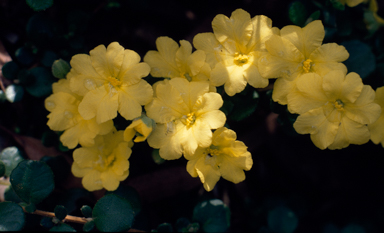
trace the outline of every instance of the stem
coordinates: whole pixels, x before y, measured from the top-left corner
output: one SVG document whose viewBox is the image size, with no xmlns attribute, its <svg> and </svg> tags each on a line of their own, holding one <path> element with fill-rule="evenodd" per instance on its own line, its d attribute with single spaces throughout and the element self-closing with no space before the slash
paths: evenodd
<svg viewBox="0 0 384 233">
<path fill-rule="evenodd" d="M 87 223 L 90 219 L 91 218 L 80 217 L 68 215 L 61 221 L 66 222 L 64 221 L 72 222 L 76 223 L 83 224 Z M 52 218 L 56 216 L 55 215 L 53 212 L 49 212 L 40 210 L 36 210 L 30 214 L 35 214 L 43 216 Z M 26 213 L 24 206 L 23 209 Z"/>
</svg>

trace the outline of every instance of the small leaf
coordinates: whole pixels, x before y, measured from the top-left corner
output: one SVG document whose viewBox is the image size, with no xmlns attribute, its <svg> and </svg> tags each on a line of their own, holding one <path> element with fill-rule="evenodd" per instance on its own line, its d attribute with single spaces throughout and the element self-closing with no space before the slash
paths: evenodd
<svg viewBox="0 0 384 233">
<path fill-rule="evenodd" d="M 331 3 L 334 8 L 338 10 L 343 10 L 345 9 L 345 5 L 339 0 L 330 0 Z"/>
<path fill-rule="evenodd" d="M 15 51 L 15 56 L 18 61 L 22 64 L 28 66 L 32 64 L 35 60 L 35 56 L 30 48 L 26 47 L 21 47 Z"/>
<path fill-rule="evenodd" d="M 67 216 L 67 211 L 65 207 L 61 205 L 57 205 L 54 210 L 55 216 L 56 217 L 61 221 Z"/>
<path fill-rule="evenodd" d="M 307 11 L 305 7 L 301 2 L 297 1 L 294 1 L 290 6 L 288 12 L 289 18 L 291 21 L 293 23 L 298 26 L 303 27 L 307 18 Z"/>
<path fill-rule="evenodd" d="M 221 200 L 217 199 L 212 199 L 210 200 L 204 201 L 200 203 L 194 208 L 193 215 L 193 220 L 198 222 L 202 228 L 203 232 L 225 232 L 229 228 L 230 224 L 230 210 Z"/>
<path fill-rule="evenodd" d="M 20 162 L 24 160 L 19 149 L 16 147 L 7 147 L 1 152 L 0 157 L 1 161 L 5 164 L 6 170 L 5 175 L 9 177 L 12 171 Z"/>
<path fill-rule="evenodd" d="M 305 25 L 309 24 L 311 22 L 319 19 L 320 17 L 321 12 L 318 10 L 314 12 L 308 17 L 308 18 L 305 23 Z"/>
<path fill-rule="evenodd" d="M 0 160 L 0 177 L 4 176 L 6 171 L 6 167 L 3 161 Z"/>
<path fill-rule="evenodd" d="M 60 224 L 56 225 L 49 230 L 51 232 L 76 232 L 76 230 L 69 225 L 64 223 L 58 223 Z"/>
<path fill-rule="evenodd" d="M 47 96 L 52 93 L 52 84 L 56 81 L 52 75 L 46 68 L 40 67 L 36 67 L 30 70 L 29 69 L 29 73 L 34 79 L 34 83 L 30 84 L 25 87 L 26 89 L 32 96 L 39 97 Z"/>
<path fill-rule="evenodd" d="M 97 229 L 103 232 L 118 231 L 126 231 L 130 229 L 132 225 L 135 214 L 130 203 L 125 199 L 118 196 L 114 194 L 108 194 L 98 200 L 93 209 L 92 215 L 94 219 Z"/>
<path fill-rule="evenodd" d="M 52 67 L 52 72 L 53 76 L 57 78 L 62 79 L 66 78 L 67 73 L 69 72 L 71 68 L 69 64 L 65 60 L 61 59 L 57 59 L 59 60 L 54 61 Z"/>
<path fill-rule="evenodd" d="M 173 228 L 171 224 L 169 223 L 163 223 L 159 225 L 158 224 L 157 231 L 158 232 L 173 232 Z"/>
<path fill-rule="evenodd" d="M 46 228 L 52 228 L 54 225 L 53 221 L 52 223 L 52 218 L 48 217 L 43 217 L 40 222 L 40 225 Z"/>
<path fill-rule="evenodd" d="M 92 209 L 91 207 L 87 205 L 83 205 L 81 208 L 81 211 L 84 217 L 88 218 L 92 217 Z"/>
<path fill-rule="evenodd" d="M 23 209 L 18 204 L 10 202 L 1 202 L 0 205 L 0 231 L 20 231 L 24 227 L 25 221 L 25 215 Z"/>
<path fill-rule="evenodd" d="M 165 162 L 165 160 L 164 159 L 160 157 L 159 153 L 159 149 L 153 149 L 152 153 L 151 153 L 153 161 L 157 164 L 159 165 Z"/>
<path fill-rule="evenodd" d="M 136 213 L 140 212 L 141 208 L 141 204 L 140 197 L 138 193 L 134 188 L 130 186 L 120 185 L 116 190 L 111 192 L 109 191 L 106 192 L 106 194 L 110 194 L 111 193 L 119 196 L 125 199 L 131 204 L 132 208 L 132 210 Z"/>
<path fill-rule="evenodd" d="M 5 95 L 7 100 L 12 103 L 20 101 L 23 97 L 24 93 L 24 88 L 18 85 L 12 84 L 8 86 L 7 87 L 5 91 Z"/>
<path fill-rule="evenodd" d="M 35 212 L 36 210 L 36 205 L 32 203 L 28 204 L 24 207 L 24 208 L 26 212 L 31 213 Z"/>
<path fill-rule="evenodd" d="M 359 74 L 362 79 L 368 77 L 376 68 L 376 59 L 369 45 L 358 40 L 352 40 L 350 41 L 346 41 L 340 44 L 346 48 L 349 53 L 349 58 L 343 63 L 347 66 L 348 72 L 355 72 Z"/>
<path fill-rule="evenodd" d="M 2 68 L 2 73 L 6 79 L 13 80 L 17 78 L 17 75 L 19 71 L 19 66 L 14 61 L 10 61 L 10 62 L 5 63 L 3 67 Z"/>
<path fill-rule="evenodd" d="M 95 227 L 95 223 L 92 219 L 91 221 L 85 223 L 83 227 L 83 231 L 86 232 L 88 232 L 94 229 Z"/>
<path fill-rule="evenodd" d="M 274 209 L 268 212 L 268 226 L 272 231 L 282 233 L 293 233 L 295 230 L 298 224 L 298 220 L 294 212 L 287 208 L 283 206 L 279 206 Z"/>
<path fill-rule="evenodd" d="M 17 195 L 23 200 L 28 203 L 32 203 L 37 204 L 46 198 L 53 191 L 54 187 L 54 182 L 53 173 L 47 164 L 43 162 L 37 161 L 28 160 L 24 160 L 14 169 L 10 177 L 10 181 Z"/>
<path fill-rule="evenodd" d="M 27 4 L 35 11 L 40 11 L 45 10 L 53 5 L 53 0 L 26 0 Z"/>
</svg>

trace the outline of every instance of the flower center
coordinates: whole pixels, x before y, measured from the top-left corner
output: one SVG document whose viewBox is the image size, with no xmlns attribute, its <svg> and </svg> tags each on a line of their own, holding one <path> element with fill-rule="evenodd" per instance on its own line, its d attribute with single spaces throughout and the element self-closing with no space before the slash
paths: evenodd
<svg viewBox="0 0 384 233">
<path fill-rule="evenodd" d="M 307 60 L 303 62 L 303 69 L 307 74 L 310 70 L 311 66 L 311 62 L 314 62 L 310 59 L 307 59 Z"/>
<path fill-rule="evenodd" d="M 120 87 L 123 83 L 123 82 L 114 77 L 109 76 L 108 78 L 107 76 L 107 80 L 113 87 L 117 88 Z"/>
<path fill-rule="evenodd" d="M 205 163 L 210 165 L 215 168 L 217 168 L 219 165 L 217 160 L 216 159 L 219 154 L 220 154 L 220 150 L 215 146 L 212 145 L 211 147 L 206 149 L 206 152 L 207 154 L 205 158 Z"/>
<path fill-rule="evenodd" d="M 220 153 L 221 152 L 217 149 L 209 148 L 207 148 L 207 151 L 206 149 L 208 155 L 212 157 L 214 156 L 218 156 Z"/>
<path fill-rule="evenodd" d="M 340 111 L 341 111 L 345 110 L 343 109 L 344 103 L 339 99 L 337 99 L 334 103 L 335 108 Z"/>
<path fill-rule="evenodd" d="M 104 155 L 99 154 L 99 159 L 95 162 L 95 167 L 97 170 L 102 172 L 106 170 L 107 168 L 112 166 L 116 159 L 117 158 L 113 155 L 109 155 L 108 157 L 102 156 Z"/>
<path fill-rule="evenodd" d="M 186 78 L 188 81 L 192 81 L 192 78 L 187 72 L 183 74 L 182 77 Z"/>
<path fill-rule="evenodd" d="M 248 56 L 237 52 L 235 54 L 234 63 L 239 66 L 241 66 L 247 63 L 249 58 Z"/>
<path fill-rule="evenodd" d="M 196 119 L 195 113 L 193 111 L 192 113 L 188 113 L 188 114 L 183 116 L 183 117 L 185 120 L 183 123 L 188 127 L 189 127 L 195 123 Z"/>
</svg>

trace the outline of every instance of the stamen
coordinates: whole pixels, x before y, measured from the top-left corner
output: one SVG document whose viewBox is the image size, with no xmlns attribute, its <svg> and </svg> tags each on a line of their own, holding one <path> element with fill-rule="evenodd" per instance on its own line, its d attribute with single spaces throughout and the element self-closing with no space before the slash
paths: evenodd
<svg viewBox="0 0 384 233">
<path fill-rule="evenodd" d="M 234 63 L 239 66 L 241 66 L 247 63 L 249 58 L 248 56 L 237 52 L 235 54 Z"/>
<path fill-rule="evenodd" d="M 343 105 L 344 107 L 344 103 L 339 99 L 337 99 L 334 103 L 335 108 L 340 111 L 343 111 L 344 110 Z"/>
<path fill-rule="evenodd" d="M 107 76 L 107 81 L 115 88 L 120 87 L 123 83 L 123 82 L 119 80 L 114 77 L 109 76 L 108 78 Z"/>
<path fill-rule="evenodd" d="M 310 70 L 311 66 L 311 62 L 314 62 L 310 59 L 307 59 L 307 60 L 303 62 L 303 68 L 306 73 L 308 73 Z"/>
</svg>

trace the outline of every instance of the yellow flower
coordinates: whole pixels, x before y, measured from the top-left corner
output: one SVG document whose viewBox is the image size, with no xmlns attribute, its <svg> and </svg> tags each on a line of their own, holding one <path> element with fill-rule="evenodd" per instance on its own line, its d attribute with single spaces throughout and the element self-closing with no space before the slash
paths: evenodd
<svg viewBox="0 0 384 233">
<path fill-rule="evenodd" d="M 117 189 L 121 181 L 125 180 L 129 174 L 129 163 L 128 159 L 131 154 L 131 147 L 133 143 L 124 141 L 123 135 L 123 131 L 116 131 L 103 136 L 99 136 L 95 139 L 96 143 L 95 146 L 78 148 L 73 153 L 74 161 L 72 165 L 72 172 L 74 176 L 82 178 L 82 183 L 85 189 L 92 191 L 99 190 L 103 188 L 109 191 L 112 191 Z"/>
<path fill-rule="evenodd" d="M 96 117 L 97 123 L 103 123 L 116 117 L 118 111 L 126 120 L 131 120 L 141 115 L 142 110 L 142 106 L 150 102 L 152 98 L 153 91 L 150 85 L 142 78 L 148 75 L 150 70 L 149 65 L 140 61 L 140 56 L 135 52 L 131 50 L 125 49 L 116 42 L 112 42 L 106 49 L 104 45 L 100 45 L 90 51 L 90 55 L 80 54 L 73 56 L 70 63 L 72 68 L 67 77 L 70 81 L 70 87 L 72 91 L 84 97 L 79 106 L 79 112 L 83 118 L 88 120 Z"/>
<path fill-rule="evenodd" d="M 272 35 L 279 32 L 277 28 L 272 28 L 272 21 L 268 17 L 261 15 L 251 18 L 248 12 L 241 9 L 236 9 L 232 14 L 230 18 L 224 15 L 220 14 L 215 17 L 212 22 L 213 33 L 200 33 L 195 36 L 193 42 L 194 46 L 199 50 L 205 51 L 207 55 L 207 61 L 210 65 L 212 69 L 210 80 L 215 86 L 220 86 L 224 84 L 224 88 L 229 97 L 244 90 L 247 83 L 256 88 L 266 87 L 269 82 L 260 75 L 257 62 L 261 51 L 265 51 L 265 41 Z"/>
<path fill-rule="evenodd" d="M 223 127 L 216 130 L 213 134 L 212 143 L 210 146 L 203 148 L 199 147 L 193 156 L 187 159 L 190 159 L 187 164 L 187 170 L 192 177 L 199 177 L 204 186 L 207 191 L 211 191 L 221 177 L 234 183 L 238 183 L 245 180 L 245 175 L 243 170 L 250 170 L 253 164 L 251 153 L 247 151 L 247 148 L 243 142 L 236 140 L 236 133 L 229 129 Z"/>
<path fill-rule="evenodd" d="M 283 27 L 280 32 L 281 36 L 273 35 L 265 43 L 268 52 L 263 53 L 259 60 L 259 70 L 262 76 L 269 78 L 278 78 L 275 83 L 273 94 L 273 100 L 283 105 L 287 104 L 286 95 L 294 89 L 296 83 L 289 83 L 300 75 L 311 72 L 318 73 L 321 77 L 333 70 L 342 70 L 346 72 L 347 70 L 344 64 L 340 63 L 348 58 L 349 54 L 346 50 L 344 46 L 340 46 L 335 43 L 322 44 L 325 34 L 324 27 L 320 20 L 315 20 L 307 25 L 303 28 L 291 25 Z"/>
<path fill-rule="evenodd" d="M 154 119 L 157 124 L 155 129 L 147 140 L 150 146 L 154 148 L 159 148 L 160 156 L 165 159 L 177 159 L 181 157 L 182 153 L 189 155 L 193 154 L 199 145 L 201 147 L 206 147 L 210 145 L 212 141 L 212 130 L 223 126 L 226 120 L 225 114 L 219 110 L 223 103 L 221 96 L 217 93 L 209 92 L 209 82 L 189 82 L 185 79 L 179 78 L 172 79 L 159 82 L 155 88 L 155 96 L 152 102 L 145 106 L 148 117 Z"/>
<path fill-rule="evenodd" d="M 150 65 L 151 69 L 151 74 L 153 77 L 174 78 L 184 78 L 190 81 L 209 81 L 209 78 L 211 69 L 208 63 L 205 62 L 206 56 L 204 51 L 196 51 L 192 53 L 192 47 L 189 41 L 183 40 L 180 41 L 180 48 L 174 40 L 168 37 L 160 37 L 156 39 L 156 44 L 158 51 L 148 51 L 144 57 L 143 61 Z M 215 86 L 211 84 L 210 88 L 215 92 Z"/>
<path fill-rule="evenodd" d="M 125 129 L 124 134 L 124 140 L 127 141 L 131 141 L 136 135 L 134 142 L 142 142 L 146 140 L 148 136 L 152 133 L 153 129 L 156 125 L 154 121 L 143 113 L 141 117 L 139 118 L 134 119 L 132 123 Z"/>
<path fill-rule="evenodd" d="M 359 75 L 353 72 L 346 75 L 346 72 L 338 70 L 330 72 L 322 78 L 322 77 L 315 73 L 305 74 L 297 78 L 296 85 L 296 92 L 291 92 L 288 96 L 288 106 L 292 112 L 295 112 L 300 114 L 293 126 L 298 133 L 303 134 L 311 134 L 311 138 L 313 142 L 318 148 L 323 149 L 327 148 L 332 149 L 339 149 L 347 147 L 350 144 L 356 144 L 360 145 L 369 141 L 370 135 L 367 125 L 376 121 L 380 115 L 381 108 L 378 104 L 374 103 L 375 93 L 373 89 L 368 85 L 363 85 L 362 81 Z"/>
<path fill-rule="evenodd" d="M 371 138 L 370 138 L 373 143 L 377 144 L 381 143 L 381 144 L 384 148 L 384 111 L 382 111 L 380 116 L 377 121 L 373 122 L 372 124 L 368 124 L 368 126 L 371 136 Z M 375 103 L 379 104 L 382 109 L 384 108 L 384 87 L 380 87 L 376 89 L 376 92 Z"/>
<path fill-rule="evenodd" d="M 111 132 L 114 128 L 113 121 L 110 120 L 100 124 L 97 123 L 95 118 L 88 120 L 82 118 L 78 111 L 78 106 L 82 98 L 82 97 L 71 92 L 69 88 L 69 81 L 65 79 L 62 79 L 58 82 L 53 84 L 53 94 L 46 98 L 45 103 L 45 108 L 51 113 L 47 116 L 49 120 L 47 123 L 51 130 L 58 131 L 65 131 L 60 137 L 60 139 L 63 145 L 71 149 L 75 148 L 79 144 L 83 146 L 90 146 L 94 145 L 94 139 L 98 134 L 103 135 Z"/>
<path fill-rule="evenodd" d="M 362 3 L 368 1 L 366 0 L 340 0 L 340 2 L 344 5 L 346 4 L 350 7 L 354 7 Z"/>
</svg>

